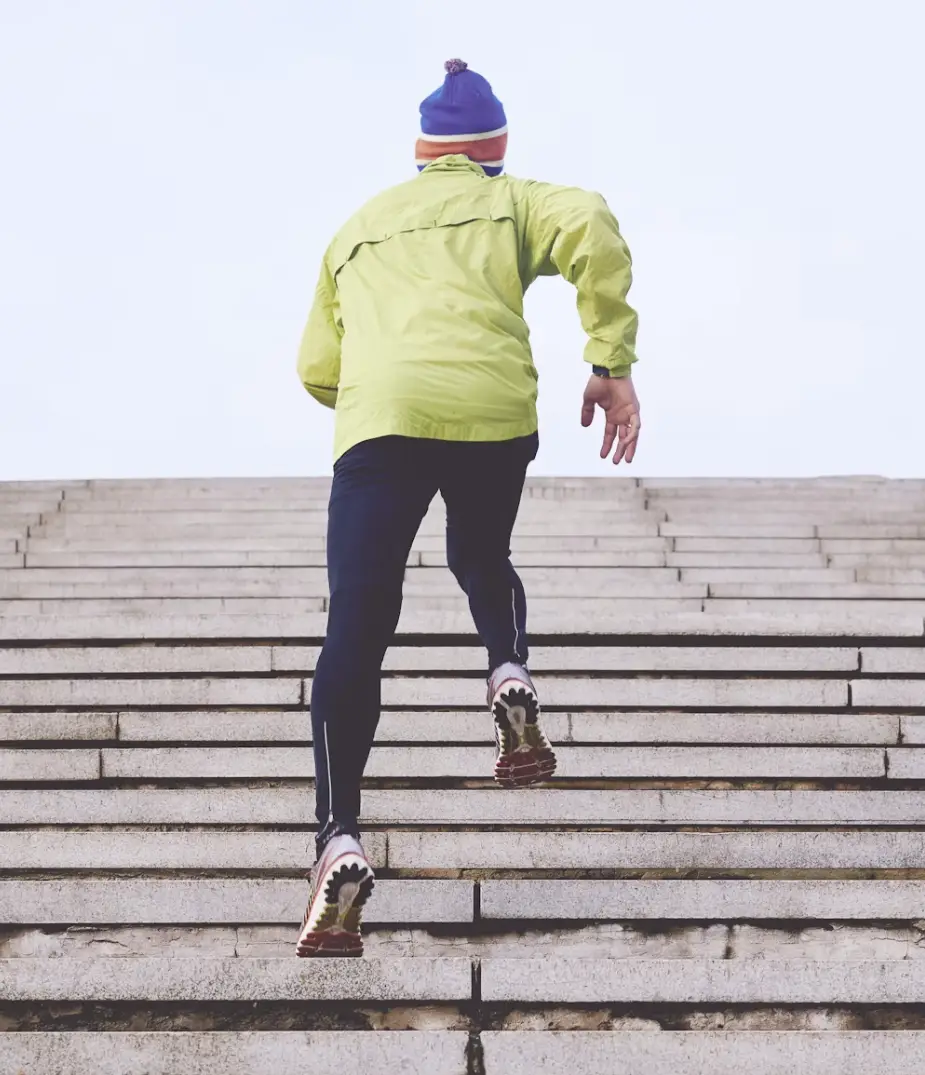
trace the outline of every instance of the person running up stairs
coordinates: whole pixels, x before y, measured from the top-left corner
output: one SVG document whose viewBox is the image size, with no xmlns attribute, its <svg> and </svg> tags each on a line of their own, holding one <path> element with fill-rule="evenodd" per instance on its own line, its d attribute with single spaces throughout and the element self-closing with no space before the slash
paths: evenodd
<svg viewBox="0 0 925 1075">
<path fill-rule="evenodd" d="M 601 458 L 632 462 L 640 429 L 639 407 L 631 377 L 638 317 L 626 301 L 632 278 L 630 256 L 611 211 L 600 194 L 503 175 L 508 129 L 504 109 L 486 80 L 458 60 L 450 60 L 443 84 L 423 101 L 416 153 L 419 176 L 372 199 L 340 229 L 326 252 L 298 358 L 298 374 L 310 395 L 335 411 L 334 465 L 326 543 L 330 593 L 327 632 L 312 684 L 311 709 L 316 780 L 317 851 L 309 901 L 297 946 L 298 955 L 361 955 L 360 915 L 375 880 L 359 840 L 360 786 L 379 720 L 381 665 L 399 619 L 406 562 L 421 521 L 438 491 L 446 504 L 447 563 L 466 595 L 477 631 L 487 650 L 487 703 L 492 715 L 497 749 L 494 777 L 502 787 L 527 787 L 555 773 L 556 757 L 540 727 L 538 696 L 529 673 L 525 592 L 510 559 L 510 544 L 528 467 L 538 453 L 537 380 L 523 309 L 524 292 L 538 276 L 559 274 L 576 287 L 581 322 L 589 338 L 584 357 L 592 368 L 582 404 L 581 424 L 591 426 L 596 406 L 606 415 Z"/>
</svg>

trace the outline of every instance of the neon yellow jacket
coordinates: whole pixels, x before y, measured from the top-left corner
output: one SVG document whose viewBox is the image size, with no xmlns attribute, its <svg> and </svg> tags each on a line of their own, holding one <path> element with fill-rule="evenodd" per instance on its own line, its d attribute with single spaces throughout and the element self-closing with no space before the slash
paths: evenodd
<svg viewBox="0 0 925 1075">
<path fill-rule="evenodd" d="M 450 155 L 433 162 L 419 176 L 372 199 L 339 232 L 327 250 L 298 357 L 298 373 L 306 389 L 324 405 L 336 408 L 334 460 L 360 441 L 393 434 L 442 440 L 499 441 L 527 435 L 537 430 L 537 376 L 523 314 L 523 292 L 538 276 L 560 274 L 577 288 L 579 315 L 589 337 L 584 360 L 625 376 L 635 360 L 636 314 L 625 300 L 632 281 L 630 255 L 606 202 L 598 194 L 504 176 L 490 178 L 464 155 Z"/>
</svg>

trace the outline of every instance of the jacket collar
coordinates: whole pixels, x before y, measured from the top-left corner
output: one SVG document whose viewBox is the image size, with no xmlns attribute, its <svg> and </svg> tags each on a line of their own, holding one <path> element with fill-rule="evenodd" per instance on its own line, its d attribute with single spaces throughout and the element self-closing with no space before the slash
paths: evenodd
<svg viewBox="0 0 925 1075">
<path fill-rule="evenodd" d="M 436 159 L 426 166 L 420 174 L 425 175 L 440 172 L 458 172 L 469 171 L 486 178 L 485 170 L 478 164 L 463 154 L 451 154 Z"/>
</svg>

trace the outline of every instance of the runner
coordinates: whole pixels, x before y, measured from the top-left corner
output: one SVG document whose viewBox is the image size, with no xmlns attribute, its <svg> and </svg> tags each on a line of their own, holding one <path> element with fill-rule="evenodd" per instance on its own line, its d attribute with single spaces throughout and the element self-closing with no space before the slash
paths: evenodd
<svg viewBox="0 0 925 1075">
<path fill-rule="evenodd" d="M 505 111 L 487 81 L 459 60 L 450 60 L 443 85 L 422 102 L 416 178 L 375 197 L 341 228 L 326 253 L 297 363 L 301 381 L 315 399 L 336 410 L 333 483 L 330 496 L 327 547 L 330 599 L 327 632 L 312 684 L 311 705 L 319 830 L 309 903 L 297 947 L 298 955 L 361 955 L 360 913 L 373 888 L 374 874 L 359 841 L 360 785 L 380 717 L 380 666 L 399 619 L 406 562 L 420 523 L 438 491 L 446 504 L 447 563 L 467 596 L 475 626 L 487 650 L 488 706 L 493 716 L 497 755 L 493 777 L 503 787 L 527 787 L 553 774 L 556 758 L 539 724 L 539 702 L 528 669 L 525 591 L 510 561 L 510 542 L 528 466 L 537 454 L 537 376 L 523 314 L 523 292 L 540 275 L 561 275 L 576 287 L 582 324 L 589 338 L 584 358 L 592 367 L 581 410 L 582 425 L 590 426 L 598 405 L 606 415 L 601 458 L 632 462 L 640 429 L 639 408 L 631 377 L 638 318 L 626 301 L 631 282 L 631 258 L 610 209 L 598 194 L 502 175 L 508 132 Z"/>
</svg>

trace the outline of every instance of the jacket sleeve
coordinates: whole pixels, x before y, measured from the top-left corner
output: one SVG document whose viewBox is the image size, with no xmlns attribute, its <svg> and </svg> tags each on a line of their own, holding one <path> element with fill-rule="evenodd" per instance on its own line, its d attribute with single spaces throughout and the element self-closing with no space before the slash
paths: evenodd
<svg viewBox="0 0 925 1075">
<path fill-rule="evenodd" d="M 587 363 L 609 369 L 616 376 L 628 376 L 636 359 L 635 347 L 638 317 L 626 299 L 632 283 L 632 264 L 629 249 L 620 234 L 617 221 L 601 195 L 583 190 L 526 181 L 522 189 L 519 208 L 523 216 L 524 267 L 527 285 L 538 275 L 560 275 L 576 287 L 578 309 L 582 325 L 589 338 L 584 357 Z"/>
<path fill-rule="evenodd" d="M 305 388 L 314 398 L 327 407 L 335 408 L 341 365 L 341 341 L 343 334 L 343 327 L 340 319 L 335 282 L 326 259 L 322 266 L 312 306 L 300 345 L 297 366 L 299 376 Z"/>
</svg>

